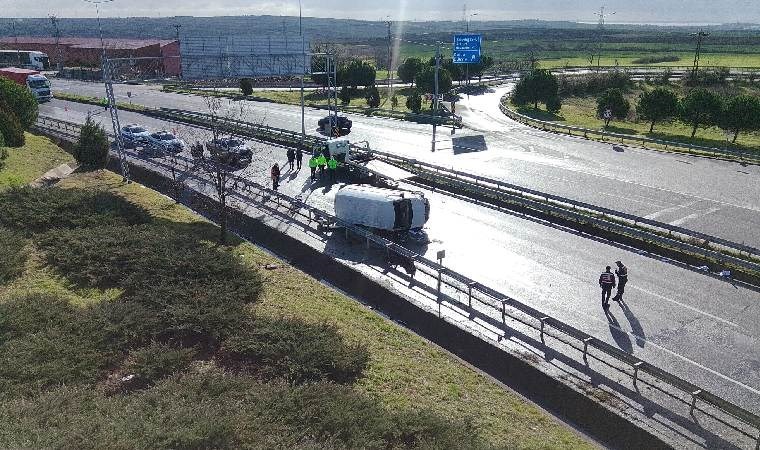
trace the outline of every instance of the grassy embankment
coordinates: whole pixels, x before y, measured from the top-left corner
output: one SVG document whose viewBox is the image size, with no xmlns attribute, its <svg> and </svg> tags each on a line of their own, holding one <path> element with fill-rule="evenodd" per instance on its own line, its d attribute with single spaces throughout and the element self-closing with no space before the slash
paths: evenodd
<svg viewBox="0 0 760 450">
<path fill-rule="evenodd" d="M 16 186 L 21 186 L 35 180 L 51 169 L 63 164 L 74 161 L 72 157 L 47 139 L 27 133 L 25 146 L 20 148 L 6 148 L 8 155 L 4 169 L 0 169 L 0 191 Z"/>
<path fill-rule="evenodd" d="M 0 191 L 0 253 L 13 256 L 0 260 L 0 447 L 136 448 L 397 448 L 417 445 L 438 447 L 589 448 L 588 444 L 540 410 L 421 339 L 247 243 L 238 240 L 225 247 L 212 243 L 218 229 L 169 199 L 134 183 L 125 186 L 116 175 L 105 172 L 77 174 L 61 182 L 59 188 Z M 41 138 L 30 138 L 26 158 L 40 161 L 34 173 L 8 166 L 14 179 L 27 181 L 67 158 Z"/>
<path fill-rule="evenodd" d="M 610 132 L 642 136 L 703 146 L 719 148 L 731 148 L 745 150 L 760 150 L 760 133 L 740 133 L 735 144 L 728 142 L 722 130 L 717 127 L 699 128 L 694 139 L 691 138 L 692 129 L 690 125 L 677 121 L 656 124 L 653 133 L 649 133 L 650 122 L 635 120 L 613 121 L 608 128 Z M 537 119 L 551 121 L 563 124 L 598 130 L 604 128 L 604 122 L 596 116 L 596 99 L 594 95 L 563 98 L 563 106 L 559 114 L 548 113 L 541 104 L 538 110 L 531 107 L 524 107 L 517 110 L 521 113 Z M 741 93 L 756 95 L 760 95 L 760 87 L 743 83 L 717 88 L 711 88 L 724 95 L 731 95 Z M 654 85 L 646 83 L 637 83 L 624 94 L 634 110 L 639 95 L 646 90 L 654 89 Z M 679 83 L 673 83 L 667 87 L 682 97 L 686 94 L 686 89 Z"/>
</svg>

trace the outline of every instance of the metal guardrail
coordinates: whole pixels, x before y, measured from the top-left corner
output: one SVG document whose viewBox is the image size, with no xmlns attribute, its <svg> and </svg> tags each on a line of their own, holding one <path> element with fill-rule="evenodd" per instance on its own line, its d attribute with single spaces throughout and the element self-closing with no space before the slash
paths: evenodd
<svg viewBox="0 0 760 450">
<path fill-rule="evenodd" d="M 490 196 L 508 197 L 510 201 L 516 202 L 534 209 L 553 212 L 582 222 L 593 222 L 608 229 L 612 227 L 621 232 L 656 241 L 666 245 L 743 267 L 749 270 L 760 272 L 760 263 L 755 263 L 674 239 L 673 233 L 693 239 L 702 240 L 706 243 L 718 244 L 724 248 L 749 257 L 760 257 L 760 249 L 713 236 L 660 222 L 566 198 L 526 188 L 487 177 L 472 174 L 392 154 L 359 147 L 356 151 L 363 152 L 372 157 L 393 165 L 400 166 L 415 173 L 458 186 L 467 190 Z M 662 231 L 658 233 L 640 229 L 640 225 L 646 225 Z M 612 217 L 615 221 L 605 220 Z M 551 205 L 550 201 L 560 205 Z M 598 217 L 589 216 L 590 213 Z"/>
<path fill-rule="evenodd" d="M 583 353 L 584 358 L 593 358 L 632 377 L 633 383 L 644 383 L 689 406 L 691 415 L 695 411 L 700 411 L 745 436 L 756 441 L 756 450 L 760 449 L 760 436 L 754 435 L 705 408 L 702 404 L 710 406 L 726 416 L 760 431 L 760 416 L 749 411 L 711 392 L 642 360 L 538 310 L 411 251 L 393 242 L 374 234 L 368 230 L 343 221 L 325 212 L 305 204 L 300 200 L 272 190 L 250 180 L 234 176 L 235 180 L 244 191 L 235 193 L 245 201 L 246 194 L 255 191 L 281 206 L 284 202 L 289 208 L 289 213 L 305 217 L 312 221 L 338 226 L 344 229 L 348 238 L 351 234 L 365 240 L 368 248 L 373 245 L 389 254 L 393 252 L 412 261 L 417 269 L 459 293 L 467 294 L 467 303 L 450 296 L 442 295 L 439 287 L 438 305 L 445 301 L 476 313 L 472 306 L 474 301 L 501 317 L 501 322 L 491 316 L 483 318 L 492 326 L 498 326 L 503 332 L 508 332 L 507 317 L 539 332 L 543 343 L 545 336 L 551 336 Z M 37 121 L 36 128 L 71 137 L 80 125 L 70 122 L 40 116 Z M 643 373 L 685 394 L 687 399 L 669 392 L 643 379 Z M 591 353 L 592 348 L 625 365 L 629 370 L 622 369 Z M 146 163 L 170 168 L 169 164 L 150 159 L 142 159 Z M 180 156 L 179 161 L 184 161 L 184 170 L 189 170 L 192 159 Z M 562 334 L 549 334 L 553 330 Z"/>
<path fill-rule="evenodd" d="M 674 151 L 696 155 L 705 155 L 715 157 L 729 157 L 733 159 L 737 158 L 742 161 L 755 164 L 760 164 L 760 151 L 722 149 L 696 145 L 673 141 L 669 141 L 646 137 L 607 132 L 603 130 L 596 130 L 573 126 L 559 124 L 532 118 L 519 113 L 509 108 L 506 103 L 509 96 L 505 95 L 500 102 L 500 108 L 503 113 L 510 118 L 521 123 L 546 131 L 558 132 L 574 136 L 582 136 L 587 139 L 591 136 L 607 142 L 624 144 L 628 143 L 637 144 L 646 148 L 646 144 L 662 146 L 666 151 Z"/>
</svg>

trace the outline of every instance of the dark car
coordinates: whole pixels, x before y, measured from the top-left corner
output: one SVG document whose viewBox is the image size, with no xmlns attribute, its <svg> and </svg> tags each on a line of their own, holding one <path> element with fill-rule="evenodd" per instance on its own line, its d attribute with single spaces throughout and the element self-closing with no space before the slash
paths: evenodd
<svg viewBox="0 0 760 450">
<path fill-rule="evenodd" d="M 348 117 L 342 116 L 335 116 L 329 115 L 319 120 L 318 123 L 319 128 L 323 130 L 327 128 L 336 129 L 343 135 L 349 133 L 352 127 L 352 121 Z"/>
<path fill-rule="evenodd" d="M 207 143 L 206 146 L 212 158 L 218 162 L 231 166 L 242 167 L 249 165 L 252 161 L 253 153 L 251 149 L 242 140 L 232 137 L 227 137 L 223 138 L 218 138 Z"/>
</svg>

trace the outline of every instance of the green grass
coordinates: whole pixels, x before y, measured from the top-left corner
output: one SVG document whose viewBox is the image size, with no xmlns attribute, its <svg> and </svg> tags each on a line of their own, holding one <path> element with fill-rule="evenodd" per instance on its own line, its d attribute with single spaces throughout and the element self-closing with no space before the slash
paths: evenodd
<svg viewBox="0 0 760 450">
<path fill-rule="evenodd" d="M 292 91 L 282 91 L 262 90 L 253 92 L 253 96 L 270 100 L 274 102 L 287 104 L 300 105 L 300 92 L 296 90 Z M 406 112 L 410 112 L 406 105 L 406 101 L 407 97 L 410 93 L 411 89 L 407 88 L 395 88 L 394 93 L 398 100 L 398 104 L 394 111 Z M 327 101 L 326 95 L 321 95 L 314 92 L 307 92 L 304 99 L 306 105 L 312 106 L 317 105 L 326 105 Z M 363 93 L 363 89 L 359 88 L 351 97 L 350 107 L 369 108 Z M 388 89 L 383 85 L 378 86 L 381 97 L 380 109 L 391 109 L 391 102 L 388 96 Z"/>
<path fill-rule="evenodd" d="M 744 150 L 760 150 L 760 133 L 741 133 L 734 145 L 728 143 L 722 130 L 716 127 L 704 128 L 699 128 L 694 139 L 691 138 L 691 126 L 678 121 L 665 123 L 659 122 L 655 125 L 654 132 L 649 134 L 650 123 L 641 121 L 613 121 L 608 128 L 610 132 L 642 136 L 703 146 L 719 148 L 732 148 Z M 604 128 L 604 121 L 596 117 L 596 100 L 594 96 L 564 98 L 561 112 L 556 115 L 549 113 L 540 104 L 538 110 L 531 107 L 520 108 L 518 112 L 537 119 L 596 130 Z M 733 93 L 760 94 L 760 88 L 743 84 L 724 91 Z M 651 85 L 640 85 L 625 94 L 634 108 L 641 89 L 652 89 Z M 682 96 L 685 91 L 680 85 L 675 84 L 668 87 Z"/>
<path fill-rule="evenodd" d="M 48 139 L 27 133 L 25 146 L 18 148 L 6 148 L 9 157 L 5 160 L 5 165 L 0 171 L 0 191 L 16 186 L 22 186 L 35 180 L 51 169 L 65 163 L 73 162 L 73 157 L 54 144 Z"/>
<path fill-rule="evenodd" d="M 692 66 L 694 56 L 693 52 L 667 53 L 681 57 L 680 61 L 665 62 L 652 64 L 638 64 L 634 60 L 651 55 L 646 53 L 635 53 L 621 52 L 619 53 L 603 53 L 601 60 L 601 66 L 614 66 L 618 65 L 622 67 L 633 66 L 674 67 Z M 736 54 L 714 53 L 706 53 L 701 55 L 700 64 L 704 66 L 749 67 L 760 68 L 760 54 Z M 564 56 L 540 58 L 539 67 L 550 69 L 568 67 L 586 67 L 590 65 L 588 54 L 568 53 Z M 598 65 L 595 58 L 594 66 Z"/>
<path fill-rule="evenodd" d="M 54 307 L 30 309 L 9 322 L 19 335 L 8 358 L 3 374 L 17 376 L 27 370 L 47 371 L 67 358 L 78 363 L 62 372 L 69 386 L 50 389 L 23 399 L 0 397 L 0 446 L 63 447 L 94 448 L 119 442 L 122 446 L 173 447 L 333 447 L 345 442 L 365 442 L 383 430 L 406 430 L 405 420 L 426 424 L 424 428 L 446 436 L 458 433 L 476 436 L 489 446 L 516 448 L 589 448 L 593 447 L 538 408 L 456 360 L 447 353 L 251 245 L 239 240 L 224 248 L 208 247 L 228 254 L 249 270 L 259 272 L 261 289 L 257 302 L 248 305 L 246 313 L 273 324 L 289 322 L 315 326 L 308 333 L 336 332 L 347 345 L 367 348 L 369 359 L 365 370 L 352 387 L 321 383 L 293 388 L 275 383 L 263 383 L 243 373 L 228 373 L 212 359 L 200 359 L 188 365 L 190 354 L 155 343 L 129 354 L 125 367 L 144 374 L 156 384 L 129 395 L 104 396 L 113 377 L 103 380 L 101 374 L 118 364 L 118 358 L 88 359 L 96 350 L 84 340 L 74 340 L 66 325 L 87 316 L 86 309 L 130 295 L 130 286 L 85 283 L 106 276 L 119 261 L 107 258 L 99 264 L 78 250 L 52 261 L 37 245 L 49 250 L 57 245 L 32 235 L 26 245 L 30 252 L 21 272 L 10 282 L 0 286 L 0 306 L 35 296 L 54 299 Z M 163 227 L 179 237 L 193 229 L 200 243 L 218 234 L 215 227 L 171 200 L 137 184 L 124 185 L 116 175 L 103 171 L 77 174 L 59 183 L 64 189 L 84 189 L 117 195 L 149 214 L 150 223 L 138 227 Z M 319 438 L 338 423 L 346 434 L 325 442 Z M 381 425 L 376 420 L 385 411 L 408 412 L 398 416 L 387 416 L 394 422 Z M 38 366 L 40 359 L 22 357 L 42 351 L 49 355 L 49 366 Z M 288 430 L 303 429 L 302 441 L 286 441 Z M 83 271 L 86 265 L 103 264 L 105 274 Z M 72 279 L 59 271 L 68 265 L 82 274 Z M 51 237 L 60 241 L 77 233 L 63 230 Z M 25 325 L 25 317 L 40 317 L 39 325 Z M 233 347 L 249 349 L 258 341 L 244 341 Z M 278 325 L 261 336 L 279 335 L 283 327 Z M 280 267 L 276 270 L 259 270 L 270 263 Z M 185 373 L 158 380 L 174 370 Z M 149 314 L 135 324 L 156 320 Z M 82 384 L 81 378 L 101 380 Z M 41 378 L 32 371 L 29 380 Z M 0 334 L 0 347 L 7 336 Z M 125 374 L 116 370 L 114 377 Z"/>
</svg>

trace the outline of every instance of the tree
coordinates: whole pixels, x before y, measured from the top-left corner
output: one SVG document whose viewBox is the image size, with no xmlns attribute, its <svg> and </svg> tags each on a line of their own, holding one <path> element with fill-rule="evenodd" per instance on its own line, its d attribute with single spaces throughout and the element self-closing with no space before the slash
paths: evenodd
<svg viewBox="0 0 760 450">
<path fill-rule="evenodd" d="M 368 87 L 374 85 L 376 80 L 376 71 L 374 67 L 366 61 L 356 60 L 354 59 L 339 68 L 337 76 L 337 82 L 343 85 L 347 85 L 355 88 L 359 86 Z"/>
<path fill-rule="evenodd" d="M 613 88 L 607 90 L 597 98 L 597 117 L 603 118 L 605 122 L 605 127 L 608 127 L 610 122 L 613 118 L 618 120 L 622 120 L 626 118 L 630 110 L 630 103 L 624 96 L 621 90 Z M 611 116 L 605 116 L 606 110 L 611 112 Z"/>
<path fill-rule="evenodd" d="M 744 95 L 740 95 L 731 98 L 726 101 L 719 122 L 721 128 L 734 133 L 732 142 L 735 143 L 740 132 L 755 131 L 760 130 L 760 98 L 754 96 Z"/>
<path fill-rule="evenodd" d="M 518 95 L 518 101 L 524 105 L 532 102 L 536 110 L 539 102 L 546 103 L 553 98 L 558 97 L 559 85 L 557 78 L 552 73 L 547 70 L 541 69 L 535 69 L 522 78 L 516 87 L 515 90 Z"/>
<path fill-rule="evenodd" d="M 391 98 L 391 106 L 392 110 L 395 110 L 398 106 L 398 97 L 395 95 L 394 94 Z"/>
<path fill-rule="evenodd" d="M 471 77 L 477 76 L 480 82 L 485 71 L 489 69 L 494 65 L 495 61 L 491 56 L 485 55 L 481 55 L 481 61 L 477 64 L 470 64 L 469 71 Z"/>
<path fill-rule="evenodd" d="M 561 98 L 557 95 L 546 100 L 546 107 L 548 112 L 555 114 L 559 113 L 561 109 L 562 105 Z"/>
<path fill-rule="evenodd" d="M 656 88 L 654 90 L 641 94 L 638 101 L 637 112 L 640 118 L 651 123 L 649 133 L 653 132 L 655 124 L 660 121 L 666 121 L 679 115 L 679 100 L 675 93 L 665 88 Z"/>
<path fill-rule="evenodd" d="M 377 87 L 373 85 L 365 89 L 365 97 L 367 104 L 370 108 L 377 108 L 380 106 L 381 100 L 379 91 Z"/>
<path fill-rule="evenodd" d="M 699 127 L 709 127 L 718 124 L 723 108 L 722 100 L 716 93 L 701 88 L 692 90 L 688 94 L 681 102 L 681 111 L 680 118 L 683 122 L 692 126 L 692 130 L 691 137 L 694 138 Z"/>
<path fill-rule="evenodd" d="M 242 78 L 240 81 L 240 87 L 242 94 L 246 96 L 250 96 L 253 92 L 253 88 L 252 81 L 250 78 Z"/>
<path fill-rule="evenodd" d="M 110 145 L 105 131 L 103 127 L 88 117 L 81 129 L 79 138 L 73 152 L 76 160 L 83 168 L 93 170 L 105 168 L 108 158 Z"/>
<path fill-rule="evenodd" d="M 338 97 L 341 102 L 342 105 L 346 106 L 350 104 L 351 100 L 351 90 L 348 86 L 344 85 L 345 86 L 342 86 L 338 94 Z"/>
<path fill-rule="evenodd" d="M 15 114 L 0 101 L 0 137 L 3 141 L 3 143 L 9 147 L 22 147 L 25 143 L 25 136 L 21 124 Z"/>
<path fill-rule="evenodd" d="M 36 121 L 38 114 L 39 106 L 37 100 L 27 88 L 23 87 L 8 79 L 0 77 L 0 104 L 3 104 L 5 109 L 9 109 L 15 115 L 23 130 L 28 130 Z"/>
<path fill-rule="evenodd" d="M 413 112 L 419 114 L 422 108 L 422 98 L 419 92 L 415 89 L 406 99 L 406 107 Z"/>
<path fill-rule="evenodd" d="M 398 75 L 404 83 L 410 83 L 413 87 L 418 75 L 424 66 L 422 62 L 419 58 L 415 58 L 411 57 L 413 58 L 408 58 L 399 66 L 397 71 Z"/>
<path fill-rule="evenodd" d="M 433 94 L 435 93 L 435 67 L 427 66 L 426 65 L 420 73 L 417 80 L 417 84 L 418 88 L 421 92 Z M 439 71 L 439 88 L 438 90 L 439 94 L 444 94 L 451 90 L 453 83 L 451 75 L 446 69 L 441 68 Z"/>
</svg>

